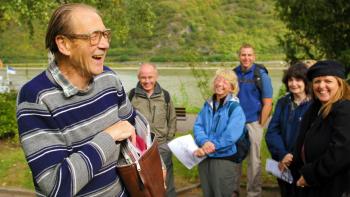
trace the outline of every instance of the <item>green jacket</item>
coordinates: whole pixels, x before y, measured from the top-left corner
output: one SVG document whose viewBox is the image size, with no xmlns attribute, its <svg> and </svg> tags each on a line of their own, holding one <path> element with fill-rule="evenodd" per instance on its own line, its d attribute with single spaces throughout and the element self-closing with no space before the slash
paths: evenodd
<svg viewBox="0 0 350 197">
<path fill-rule="evenodd" d="M 155 134 L 157 141 L 161 144 L 165 143 L 173 139 L 176 131 L 176 115 L 174 106 L 171 98 L 168 104 L 165 100 L 164 93 L 162 89 L 158 83 L 157 83 L 154 91 L 152 95 L 148 98 L 146 93 L 143 89 L 139 82 L 135 89 L 135 93 L 131 101 L 132 105 L 142 114 L 146 117 L 150 124 L 151 128 L 151 132 Z"/>
</svg>

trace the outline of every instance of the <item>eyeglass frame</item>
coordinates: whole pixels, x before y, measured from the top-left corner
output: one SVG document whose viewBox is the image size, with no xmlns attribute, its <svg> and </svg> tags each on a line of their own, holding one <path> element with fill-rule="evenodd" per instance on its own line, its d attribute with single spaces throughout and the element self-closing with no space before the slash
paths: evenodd
<svg viewBox="0 0 350 197">
<path fill-rule="evenodd" d="M 65 36 L 70 39 L 80 39 L 89 40 L 91 45 L 94 46 L 99 44 L 102 38 L 102 36 L 107 39 L 110 44 L 111 38 L 111 29 L 107 29 L 103 31 L 98 30 L 88 34 L 62 34 Z M 92 43 L 92 35 L 96 33 L 98 33 L 99 37 L 97 42 L 96 43 Z"/>
</svg>

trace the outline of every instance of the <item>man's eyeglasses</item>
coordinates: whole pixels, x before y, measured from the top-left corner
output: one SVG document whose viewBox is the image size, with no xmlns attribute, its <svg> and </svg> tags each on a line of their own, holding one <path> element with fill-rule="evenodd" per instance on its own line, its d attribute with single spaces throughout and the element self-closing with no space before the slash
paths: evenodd
<svg viewBox="0 0 350 197">
<path fill-rule="evenodd" d="M 91 45 L 98 45 L 100 43 L 102 36 L 108 40 L 109 43 L 111 40 L 111 30 L 109 29 L 104 30 L 106 31 L 95 31 L 89 34 L 65 34 L 65 36 L 71 39 L 82 39 L 89 40 Z"/>
</svg>

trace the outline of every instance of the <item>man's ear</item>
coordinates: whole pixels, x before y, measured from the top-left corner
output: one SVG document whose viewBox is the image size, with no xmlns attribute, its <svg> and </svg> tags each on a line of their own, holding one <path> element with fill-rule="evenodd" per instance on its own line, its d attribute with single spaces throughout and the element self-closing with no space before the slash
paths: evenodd
<svg viewBox="0 0 350 197">
<path fill-rule="evenodd" d="M 56 36 L 55 40 L 57 47 L 61 54 L 68 56 L 71 54 L 71 46 L 72 44 L 69 39 L 68 40 L 65 36 L 59 35 L 57 36 Z"/>
</svg>

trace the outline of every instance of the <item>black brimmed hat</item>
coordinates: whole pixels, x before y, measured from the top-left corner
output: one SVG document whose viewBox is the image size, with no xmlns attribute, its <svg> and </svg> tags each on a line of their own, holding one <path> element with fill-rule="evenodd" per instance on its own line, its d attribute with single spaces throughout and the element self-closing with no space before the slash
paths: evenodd
<svg viewBox="0 0 350 197">
<path fill-rule="evenodd" d="M 312 81 L 315 77 L 324 76 L 336 76 L 340 78 L 345 79 L 345 67 L 340 63 L 336 61 L 332 60 L 324 60 L 322 61 L 318 61 L 308 69 L 307 76 L 308 80 Z"/>
</svg>

